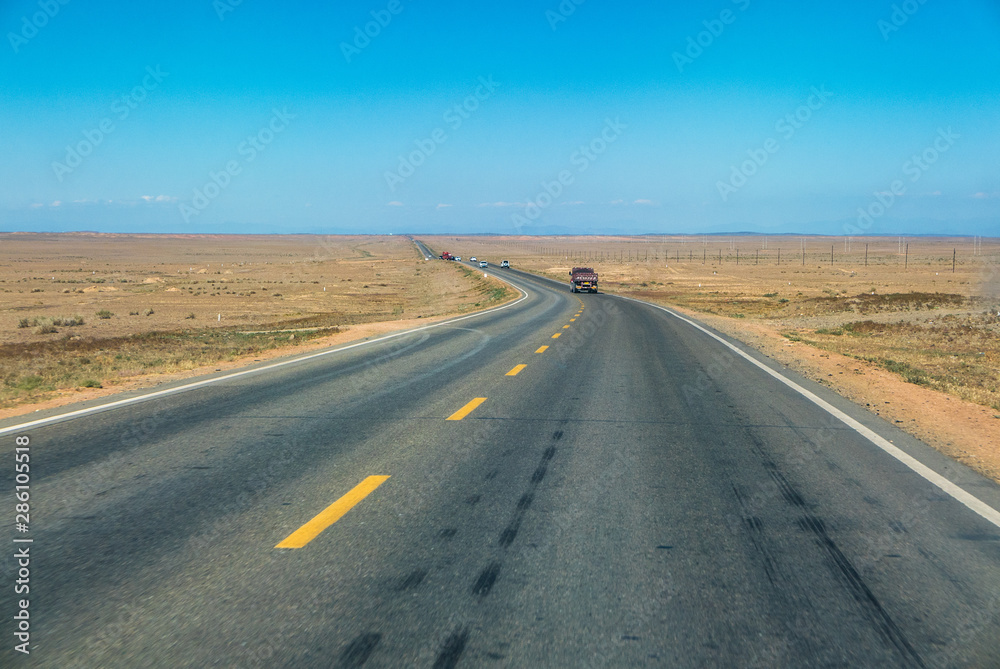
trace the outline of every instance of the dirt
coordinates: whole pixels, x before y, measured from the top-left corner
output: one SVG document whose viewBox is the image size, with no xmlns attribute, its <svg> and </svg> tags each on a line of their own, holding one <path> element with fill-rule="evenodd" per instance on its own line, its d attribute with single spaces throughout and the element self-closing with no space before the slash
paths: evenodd
<svg viewBox="0 0 1000 669">
<path fill-rule="evenodd" d="M 515 295 L 499 282 L 451 263 L 425 259 L 410 239 L 397 236 L 274 236 L 66 234 L 0 233 L 0 406 L 4 417 L 159 382 L 237 366 L 251 361 L 348 341 L 409 323 L 428 323 L 447 316 L 494 306 Z"/>
<path fill-rule="evenodd" d="M 59 390 L 55 396 L 45 401 L 0 409 L 0 419 L 25 415 L 46 409 L 58 408 L 70 404 L 108 396 L 128 391 L 147 389 L 166 383 L 213 373 L 239 369 L 255 362 L 273 360 L 292 354 L 297 355 L 358 341 L 375 338 L 398 331 L 402 331 L 446 320 L 454 315 L 442 315 L 433 318 L 400 320 L 362 324 L 332 335 L 315 339 L 295 347 L 294 352 L 286 348 L 263 351 L 258 354 L 220 363 L 202 366 L 180 372 L 147 374 L 134 376 L 115 386 L 106 388 L 76 388 Z"/>
</svg>

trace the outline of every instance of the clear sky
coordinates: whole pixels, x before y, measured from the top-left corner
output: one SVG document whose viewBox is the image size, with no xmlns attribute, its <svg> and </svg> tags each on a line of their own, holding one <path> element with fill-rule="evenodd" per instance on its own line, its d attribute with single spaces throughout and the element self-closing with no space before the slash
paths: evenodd
<svg viewBox="0 0 1000 669">
<path fill-rule="evenodd" d="M 853 234 L 939 233 L 1000 235 L 1000 4 L 992 0 L 849 0 L 821 3 L 715 0 L 686 2 L 581 0 L 487 3 L 416 0 L 275 3 L 258 0 L 205 0 L 165 3 L 18 0 L 0 3 L 0 152 L 0 230 L 82 230 L 184 232 L 337 232 L 654 233 L 741 231 Z"/>
</svg>

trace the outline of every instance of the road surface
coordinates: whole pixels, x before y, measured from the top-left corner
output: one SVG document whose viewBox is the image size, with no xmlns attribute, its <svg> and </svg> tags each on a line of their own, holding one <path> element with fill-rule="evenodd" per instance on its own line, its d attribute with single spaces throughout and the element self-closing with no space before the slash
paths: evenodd
<svg viewBox="0 0 1000 669">
<path fill-rule="evenodd" d="M 567 287 L 518 272 L 490 268 L 523 288 L 526 297 L 507 308 L 297 362 L 242 374 L 65 420 L 18 429 L 24 418 L 1 423 L 4 490 L 13 489 L 15 436 L 30 437 L 31 525 L 27 535 L 9 531 L 3 573 L 1 666 L 110 667 L 796 666 L 1000 666 L 1000 529 L 817 404 L 695 327 L 660 309 L 603 294 L 572 296 Z M 999 488 L 826 390 L 766 361 L 765 365 L 820 397 L 995 509 L 1000 505 Z M 30 536 L 30 657 L 14 651 L 15 565 L 12 539 Z"/>
</svg>

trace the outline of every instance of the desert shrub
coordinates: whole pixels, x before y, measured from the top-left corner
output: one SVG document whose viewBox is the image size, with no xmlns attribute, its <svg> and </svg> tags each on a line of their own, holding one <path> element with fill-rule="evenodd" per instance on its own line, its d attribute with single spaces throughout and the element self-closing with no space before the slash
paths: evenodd
<svg viewBox="0 0 1000 669">
<path fill-rule="evenodd" d="M 113 318 L 114 314 L 107 310 L 103 309 L 94 314 L 100 319 L 108 319 Z"/>
<path fill-rule="evenodd" d="M 14 385 L 17 389 L 28 391 L 34 390 L 38 388 L 43 384 L 44 380 L 41 376 L 33 375 L 27 375 L 17 380 Z"/>
</svg>

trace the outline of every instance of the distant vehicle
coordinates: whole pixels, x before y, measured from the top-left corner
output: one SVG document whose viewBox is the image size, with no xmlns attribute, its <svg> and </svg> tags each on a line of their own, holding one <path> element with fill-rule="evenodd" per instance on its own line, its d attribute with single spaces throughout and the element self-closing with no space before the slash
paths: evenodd
<svg viewBox="0 0 1000 669">
<path fill-rule="evenodd" d="M 456 262 L 461 262 L 462 259 L 461 256 L 455 256 L 455 258 L 454 258 Z"/>
<path fill-rule="evenodd" d="M 445 250 L 440 257 L 445 260 L 455 260 L 454 256 L 450 253 L 446 251 Z"/>
<path fill-rule="evenodd" d="M 477 258 L 474 256 L 473 255 L 470 259 L 471 262 L 477 262 Z"/>
<path fill-rule="evenodd" d="M 488 266 L 488 262 L 484 260 L 479 263 L 480 268 L 487 268 Z"/>
<path fill-rule="evenodd" d="M 574 267 L 569 273 L 572 277 L 570 282 L 571 292 L 575 293 L 584 291 L 594 293 L 598 293 L 598 274 L 594 272 L 593 268 L 585 267 Z"/>
<path fill-rule="evenodd" d="M 510 264 L 508 260 L 502 260 L 500 266 L 502 268 L 509 268 Z"/>
</svg>

